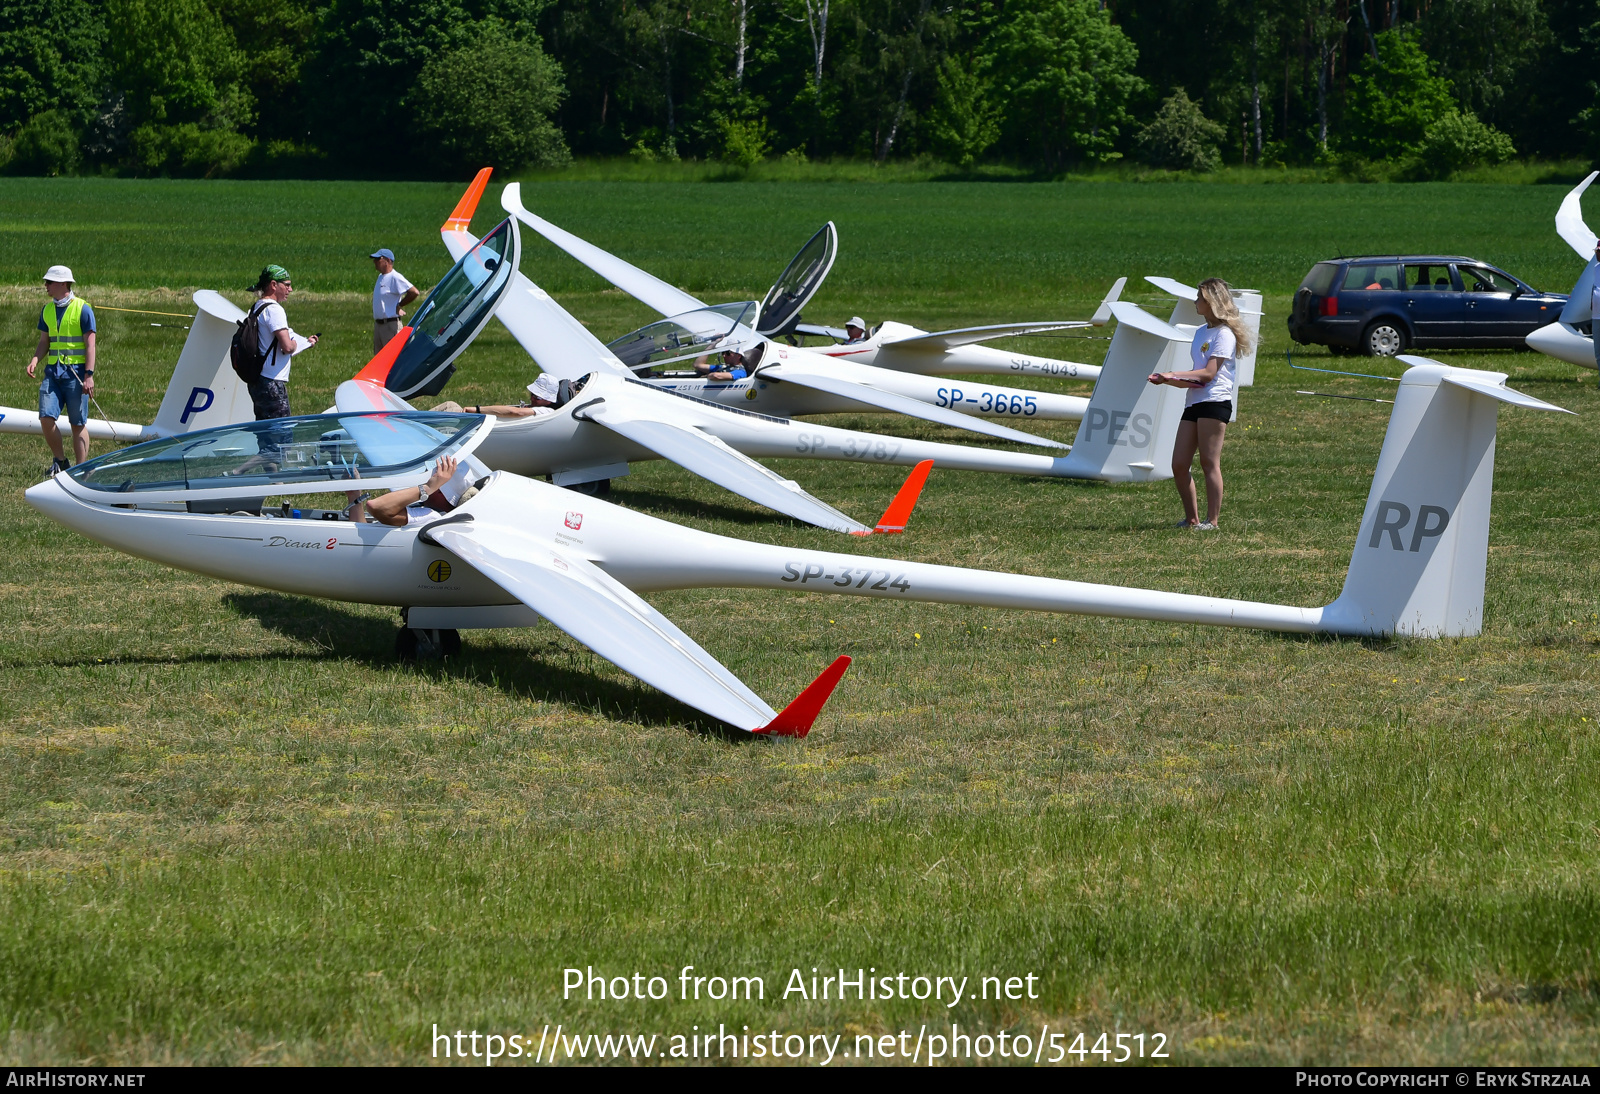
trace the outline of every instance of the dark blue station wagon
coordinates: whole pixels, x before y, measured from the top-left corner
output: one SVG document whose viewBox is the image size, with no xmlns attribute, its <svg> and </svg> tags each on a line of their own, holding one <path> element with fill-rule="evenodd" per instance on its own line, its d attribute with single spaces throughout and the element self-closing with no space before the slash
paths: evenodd
<svg viewBox="0 0 1600 1094">
<path fill-rule="evenodd" d="M 1343 258 L 1316 263 L 1297 290 L 1288 322 L 1291 338 L 1299 344 L 1323 344 L 1338 352 L 1358 352 L 1373 356 L 1392 356 L 1411 348 L 1524 348 L 1524 336 L 1556 319 L 1567 301 L 1564 294 L 1542 293 L 1498 268 L 1467 257 L 1422 255 Z"/>
</svg>

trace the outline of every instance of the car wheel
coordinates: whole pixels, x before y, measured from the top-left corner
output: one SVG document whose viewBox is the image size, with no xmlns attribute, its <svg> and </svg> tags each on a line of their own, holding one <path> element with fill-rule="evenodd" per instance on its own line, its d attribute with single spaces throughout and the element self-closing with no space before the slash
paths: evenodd
<svg viewBox="0 0 1600 1094">
<path fill-rule="evenodd" d="M 1389 321 L 1378 321 L 1367 328 L 1363 338 L 1363 345 L 1366 355 L 1374 357 L 1392 357 L 1403 351 L 1406 347 L 1407 340 L 1405 332 L 1397 323 Z"/>
</svg>

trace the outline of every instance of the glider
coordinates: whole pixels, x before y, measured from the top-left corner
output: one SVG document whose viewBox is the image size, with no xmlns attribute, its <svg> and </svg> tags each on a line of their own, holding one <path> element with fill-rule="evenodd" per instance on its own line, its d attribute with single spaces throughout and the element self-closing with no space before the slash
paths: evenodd
<svg viewBox="0 0 1600 1094">
<path fill-rule="evenodd" d="M 608 347 L 629 368 L 640 374 L 672 362 L 692 360 L 714 332 L 717 348 L 744 352 L 752 376 L 727 382 L 699 378 L 663 377 L 644 381 L 665 389 L 783 417 L 832 413 L 892 412 L 1019 443 L 1050 447 L 1064 447 L 1005 425 L 999 421 L 1082 420 L 1090 404 L 1087 398 L 998 386 L 975 381 L 954 381 L 856 363 L 818 350 L 777 344 L 761 330 L 783 328 L 760 319 L 757 301 L 712 306 L 533 214 L 522 205 L 519 184 L 512 183 L 501 194 L 504 210 L 591 270 L 661 314 L 665 319 L 613 340 Z M 688 335 L 697 340 L 687 345 L 680 340 Z"/>
<path fill-rule="evenodd" d="M 1597 238 L 1587 225 L 1582 214 L 1581 197 L 1600 172 L 1592 172 L 1566 196 L 1556 213 L 1557 234 L 1587 263 L 1572 289 L 1566 304 L 1557 320 L 1528 334 L 1525 339 L 1529 348 L 1577 366 L 1593 369 L 1597 367 L 1593 341 L 1591 308 L 1597 268 L 1595 252 Z"/>
<path fill-rule="evenodd" d="M 848 330 L 801 323 L 801 309 L 813 298 L 832 267 L 837 253 L 837 229 L 830 221 L 800 249 L 760 303 L 754 329 L 771 340 L 792 334 L 829 337 L 839 344 L 817 348 L 817 352 L 833 358 L 922 375 L 971 374 L 1025 375 L 1092 380 L 1099 376 L 1100 367 L 1000 350 L 979 344 L 1000 338 L 1103 325 L 1110 320 L 1109 304 L 1118 299 L 1126 278 L 1118 279 L 1090 321 L 1052 321 L 1003 324 L 930 332 L 902 323 L 887 320 L 860 342 L 848 343 Z"/>
<path fill-rule="evenodd" d="M 147 425 L 91 417 L 87 423 L 90 439 L 126 443 L 148 440 L 254 417 L 252 404 L 246 386 L 232 370 L 229 352 L 231 338 L 246 314 L 214 290 L 201 290 L 192 294 L 197 310 L 154 422 Z M 41 422 L 35 411 L 0 406 L 0 432 L 42 436 Z"/>
<path fill-rule="evenodd" d="M 27 502 L 56 521 L 114 549 L 191 572 L 287 593 L 401 607 L 406 630 L 444 646 L 459 629 L 531 626 L 541 617 L 637 678 L 713 718 L 751 732 L 804 736 L 849 661 L 841 657 L 779 714 L 640 595 L 654 591 L 696 588 L 753 588 L 1341 635 L 1471 636 L 1481 631 L 1498 405 L 1566 412 L 1506 387 L 1504 374 L 1452 368 L 1424 358 L 1402 357 L 1410 367 L 1401 379 L 1342 593 L 1327 607 L 1303 608 L 995 572 L 748 541 L 700 532 L 504 471 L 481 479 L 476 493 L 447 514 L 397 527 L 332 519 L 314 509 L 261 509 L 263 497 L 295 498 L 350 489 L 418 486 L 444 456 L 470 457 L 495 431 L 483 416 L 463 414 L 338 414 L 236 424 L 148 442 L 99 457 L 28 488 Z"/>
<path fill-rule="evenodd" d="M 1184 402 L 1180 390 L 1145 383 L 1151 371 L 1177 367 L 1188 338 L 1131 305 L 1115 304 L 1122 322 L 1108 352 L 1108 365 L 1068 455 L 1054 456 L 907 439 L 806 423 L 691 397 L 642 382 L 603 344 L 520 271 L 519 222 L 509 217 L 480 239 L 465 230 L 488 176 L 483 171 L 440 231 L 457 264 L 415 310 L 412 323 L 335 395 L 338 412 L 412 412 L 411 397 L 438 394 L 454 369 L 454 361 L 490 316 L 498 317 L 545 371 L 563 382 L 560 405 L 550 411 L 498 421 L 476 454 L 488 467 L 551 481 L 586 493 L 602 493 L 637 460 L 667 459 L 734 493 L 806 523 L 854 534 L 891 531 L 896 522 L 885 518 L 869 528 L 769 470 L 751 457 L 828 459 L 915 467 L 932 459 L 943 469 L 1143 482 L 1170 477 L 1170 454 Z M 661 338 L 689 343 L 694 330 L 676 327 Z M 715 310 L 717 336 L 729 328 L 727 317 Z M 785 345 L 767 342 L 775 356 L 797 351 Z"/>
</svg>

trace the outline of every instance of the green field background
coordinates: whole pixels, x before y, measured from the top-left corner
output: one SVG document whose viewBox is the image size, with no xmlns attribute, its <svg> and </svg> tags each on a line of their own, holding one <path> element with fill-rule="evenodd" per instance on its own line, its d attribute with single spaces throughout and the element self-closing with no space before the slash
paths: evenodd
<svg viewBox="0 0 1600 1094">
<path fill-rule="evenodd" d="M 652 596 L 653 602 L 776 706 L 842 651 L 856 663 L 806 741 L 743 742 L 547 628 L 467 633 L 461 657 L 412 667 L 393 658 L 394 611 L 296 598 L 187 575 L 103 549 L 40 518 L 20 498 L 46 464 L 38 439 L 0 436 L 0 1057 L 7 1062 L 429 1062 L 430 1029 L 686 1033 L 695 1025 L 854 1035 L 957 1021 L 970 1030 L 1166 1033 L 1176 1062 L 1588 1062 L 1597 1052 L 1600 824 L 1593 462 L 1600 425 L 1595 375 L 1530 353 L 1442 353 L 1580 414 L 1501 413 L 1484 635 L 1470 640 L 1343 641 L 942 606 L 719 589 Z M 539 183 L 525 188 L 528 207 L 691 290 L 717 300 L 759 295 L 808 234 L 830 217 L 841 228 L 841 259 L 809 317 L 946 325 L 1086 315 L 1114 276 L 1129 275 L 1129 297 L 1165 312 L 1141 275 L 1224 276 L 1268 294 L 1259 371 L 1229 438 L 1223 532 L 1179 535 L 1172 485 L 1116 486 L 935 471 L 907 534 L 870 547 L 894 557 L 1286 603 L 1323 604 L 1338 594 L 1387 419 L 1384 404 L 1297 396 L 1297 389 L 1386 398 L 1385 384 L 1288 370 L 1286 298 L 1311 262 L 1337 252 L 1449 251 L 1485 258 L 1544 288 L 1565 290 L 1582 267 L 1552 230 L 1561 187 L 1429 186 L 626 184 Z M 25 375 L 44 266 L 67 261 L 97 305 L 181 313 L 193 287 L 240 291 L 267 260 L 294 272 L 293 323 L 325 340 L 294 365 L 295 409 L 318 410 L 370 354 L 369 250 L 387 244 L 419 285 L 448 268 L 436 233 L 460 188 L 424 185 L 0 180 L 0 402 L 34 405 Z M 786 521 L 660 462 L 616 481 L 612 501 L 720 534 L 855 553 L 862 545 Z M 942 1006 L 777 999 L 792 967 L 963 976 L 1038 974 L 1039 999 Z M 112 416 L 149 421 L 183 340 L 183 319 L 103 310 L 101 401 Z M 637 1003 L 562 999 L 564 967 L 675 978 L 680 969 L 766 978 L 766 1002 Z M 521 267 L 605 338 L 651 315 L 532 237 Z M 894 469 L 775 460 L 775 469 L 858 518 L 875 517 L 902 477 Z M 469 403 L 514 397 L 534 369 L 494 324 L 465 356 L 448 394 Z M 969 439 L 936 427 L 868 415 L 837 424 L 942 440 Z M 1104 340 L 1032 340 L 1037 351 L 1098 363 Z M 1303 349 L 1295 363 L 1397 374 L 1399 367 Z M 474 226 L 495 220 L 493 187 Z M 1070 442 L 1069 422 L 1036 429 Z"/>
</svg>

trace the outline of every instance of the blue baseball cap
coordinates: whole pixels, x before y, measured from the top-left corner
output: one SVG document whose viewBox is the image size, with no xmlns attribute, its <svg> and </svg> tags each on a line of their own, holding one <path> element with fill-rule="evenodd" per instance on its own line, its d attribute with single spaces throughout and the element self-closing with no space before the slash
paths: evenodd
<svg viewBox="0 0 1600 1094">
<path fill-rule="evenodd" d="M 394 254 L 389 248 L 382 248 L 368 256 L 374 259 L 381 258 L 385 258 L 392 262 L 396 260 Z"/>
</svg>

